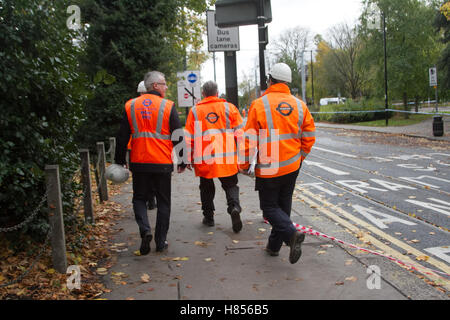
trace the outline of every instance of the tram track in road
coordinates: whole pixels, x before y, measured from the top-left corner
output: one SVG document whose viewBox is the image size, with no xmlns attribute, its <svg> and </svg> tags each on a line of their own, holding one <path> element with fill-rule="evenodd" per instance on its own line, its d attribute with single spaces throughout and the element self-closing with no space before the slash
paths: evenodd
<svg viewBox="0 0 450 320">
<path fill-rule="evenodd" d="M 410 266 L 415 266 L 415 270 L 422 274 L 436 284 L 443 286 L 448 292 L 450 289 L 450 281 L 434 269 L 438 269 L 446 274 L 450 274 L 450 267 L 446 263 L 432 257 L 429 257 L 426 261 L 427 267 L 416 259 L 425 256 L 424 252 L 390 235 L 376 227 L 339 207 L 323 199 L 321 199 L 314 194 L 297 186 L 296 189 L 301 192 L 296 193 L 296 197 L 311 207 L 317 210 L 342 227 L 346 229 L 366 245 L 374 246 L 378 252 L 382 253 L 406 264 Z M 409 255 L 415 255 L 415 260 Z"/>
<path fill-rule="evenodd" d="M 344 186 L 338 184 L 330 180 L 314 174 L 306 170 L 302 169 L 302 173 L 312 178 L 323 182 L 333 186 L 358 198 L 373 204 L 381 206 L 387 210 L 396 214 L 399 213 L 407 216 L 412 219 L 414 219 L 429 226 L 433 227 L 445 232 L 449 233 L 450 230 L 426 219 L 409 213 L 399 209 L 396 206 L 395 208 L 379 200 L 374 198 L 367 195 L 363 195 L 351 189 Z"/>
<path fill-rule="evenodd" d="M 338 165 L 350 168 L 353 170 L 359 170 L 359 171 L 389 179 L 399 182 L 404 183 L 406 183 L 419 189 L 425 189 L 435 191 L 439 193 L 440 194 L 450 196 L 450 192 L 435 188 L 431 186 L 426 186 L 417 184 L 410 181 L 394 177 L 389 175 L 383 174 L 375 170 L 369 170 L 358 167 L 342 162 L 327 158 L 314 154 L 310 154 L 308 158 L 314 157 L 319 159 L 324 160 L 338 164 Z M 359 156 L 358 159 L 362 159 Z M 304 172 L 303 169 L 302 172 Z"/>
</svg>

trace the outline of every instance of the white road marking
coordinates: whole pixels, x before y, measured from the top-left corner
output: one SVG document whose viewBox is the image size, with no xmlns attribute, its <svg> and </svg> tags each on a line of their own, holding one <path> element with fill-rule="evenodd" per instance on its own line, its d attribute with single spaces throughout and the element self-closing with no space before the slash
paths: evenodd
<svg viewBox="0 0 450 320">
<path fill-rule="evenodd" d="M 437 199 L 432 198 L 427 199 L 444 205 L 440 205 L 430 202 L 425 202 L 414 200 L 405 200 L 405 201 L 425 208 L 431 210 L 450 216 L 450 203 Z"/>
<path fill-rule="evenodd" d="M 315 188 L 328 194 L 329 195 L 333 196 L 337 196 L 337 194 L 323 187 L 323 183 L 309 183 L 305 184 L 302 184 L 302 186 L 310 186 Z"/>
<path fill-rule="evenodd" d="M 352 207 L 362 215 L 372 222 L 374 224 L 381 229 L 386 229 L 389 227 L 385 224 L 389 224 L 393 222 L 396 222 L 404 224 L 410 226 L 416 225 L 416 223 L 415 223 L 386 214 L 358 205 L 352 205 Z M 381 219 L 374 216 L 378 216 L 384 218 L 382 219 Z"/>
<path fill-rule="evenodd" d="M 326 166 L 321 163 L 317 162 L 313 162 L 308 160 L 304 160 L 304 161 L 307 165 L 314 166 L 318 167 L 333 174 L 341 176 L 346 175 L 351 175 L 349 174 L 351 173 L 347 172 L 332 168 Z"/>
<path fill-rule="evenodd" d="M 357 156 L 348 154 L 342 153 L 339 152 L 326 149 L 315 146 L 313 146 L 313 149 L 316 149 L 322 151 L 331 153 L 340 155 L 346 157 L 353 158 L 357 158 Z"/>
<path fill-rule="evenodd" d="M 424 251 L 426 251 L 439 258 L 445 261 L 450 264 L 450 256 L 447 254 L 450 253 L 450 246 L 446 246 L 444 247 L 437 247 L 424 249 Z"/>
</svg>

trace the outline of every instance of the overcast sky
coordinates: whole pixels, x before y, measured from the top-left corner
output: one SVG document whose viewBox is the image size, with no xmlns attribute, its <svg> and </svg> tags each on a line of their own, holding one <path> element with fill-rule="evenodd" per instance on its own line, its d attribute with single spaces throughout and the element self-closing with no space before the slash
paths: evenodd
<svg viewBox="0 0 450 320">
<path fill-rule="evenodd" d="M 343 22 L 354 25 L 362 12 L 362 0 L 271 0 L 272 16 L 272 22 L 268 24 L 269 36 L 269 42 L 277 38 L 286 29 L 298 26 L 306 27 L 310 29 L 312 35 L 319 34 L 326 36 L 327 30 L 333 26 Z M 243 73 L 254 75 L 254 71 L 258 62 L 258 36 L 257 25 L 239 27 L 240 49 L 237 53 L 237 65 L 238 83 L 242 81 Z M 225 93 L 224 52 L 216 52 L 216 71 L 220 94 Z M 213 59 L 209 59 L 202 67 L 201 72 L 201 77 L 203 82 L 214 79 Z M 205 35 L 205 49 L 207 48 L 207 39 Z M 259 70 L 257 73 L 259 82 Z"/>
</svg>

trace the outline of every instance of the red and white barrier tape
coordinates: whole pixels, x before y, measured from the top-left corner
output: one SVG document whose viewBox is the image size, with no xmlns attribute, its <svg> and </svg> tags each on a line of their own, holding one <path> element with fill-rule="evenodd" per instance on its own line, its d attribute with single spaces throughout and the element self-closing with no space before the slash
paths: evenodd
<svg viewBox="0 0 450 320">
<path fill-rule="evenodd" d="M 408 263 L 402 261 L 392 257 L 380 253 L 375 251 L 364 248 L 359 247 L 355 245 L 325 234 L 317 231 L 313 229 L 300 225 L 296 223 L 292 223 L 298 231 L 306 234 L 324 238 L 328 239 L 346 246 L 369 253 L 386 258 L 399 264 L 406 267 L 416 271 L 430 275 L 434 275 L 433 273 L 436 273 L 445 276 L 450 277 L 450 274 L 444 272 L 438 271 L 422 266 L 419 267 L 429 270 L 433 272 L 432 273 L 424 271 L 420 271 L 415 265 Z M 264 221 L 266 224 L 270 224 L 265 218 Z"/>
</svg>

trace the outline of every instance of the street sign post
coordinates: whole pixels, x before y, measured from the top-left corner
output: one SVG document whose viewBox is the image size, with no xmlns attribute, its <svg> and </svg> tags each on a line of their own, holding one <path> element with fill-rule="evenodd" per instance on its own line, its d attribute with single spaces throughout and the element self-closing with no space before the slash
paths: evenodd
<svg viewBox="0 0 450 320">
<path fill-rule="evenodd" d="M 431 67 L 433 68 L 429 68 L 429 79 L 430 87 L 434 87 L 435 91 L 436 108 L 436 112 L 438 112 L 438 97 L 437 84 L 438 86 L 437 79 L 437 68 L 435 67 Z"/>
<path fill-rule="evenodd" d="M 184 71 L 177 73 L 177 83 L 178 103 L 178 107 L 192 107 L 201 100 L 201 96 L 200 71 Z"/>
</svg>

